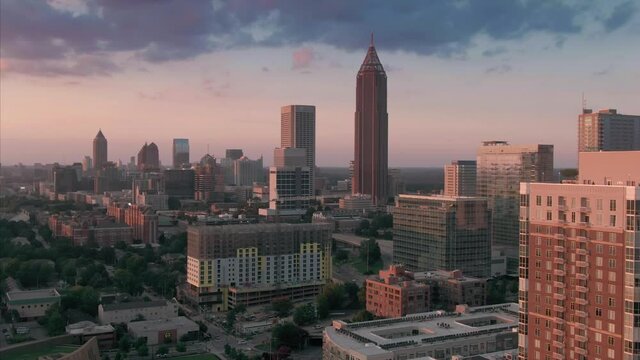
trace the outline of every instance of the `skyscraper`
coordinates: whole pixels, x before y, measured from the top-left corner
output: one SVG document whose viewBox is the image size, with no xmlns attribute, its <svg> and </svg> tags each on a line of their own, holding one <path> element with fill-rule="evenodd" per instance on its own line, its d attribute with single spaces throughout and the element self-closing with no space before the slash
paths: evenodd
<svg viewBox="0 0 640 360">
<path fill-rule="evenodd" d="M 640 166 L 640 151 L 613 151 L 609 152 L 580 152 L 578 184 L 521 183 L 520 188 L 520 247 L 519 338 L 520 360 L 548 359 L 611 359 L 634 360 L 640 356 L 640 296 L 638 290 L 640 277 L 640 245 Z"/>
<path fill-rule="evenodd" d="M 520 182 L 553 182 L 553 145 L 512 145 L 504 141 L 487 141 L 478 149 L 477 158 L 477 173 L 476 196 L 487 198 L 489 206 L 493 214 L 493 246 L 498 250 L 503 250 L 508 259 L 510 270 L 517 270 L 518 250 L 519 215 L 518 203 Z"/>
<path fill-rule="evenodd" d="M 159 156 L 158 146 L 153 142 L 149 144 L 145 143 L 138 153 L 137 159 L 138 161 L 138 171 L 157 171 L 160 169 Z"/>
<path fill-rule="evenodd" d="M 226 159 L 235 160 L 239 159 L 244 155 L 242 149 L 226 149 L 225 153 L 225 157 Z"/>
<path fill-rule="evenodd" d="M 189 139 L 173 139 L 173 167 L 176 169 L 180 168 L 184 165 L 188 165 L 190 162 Z"/>
<path fill-rule="evenodd" d="M 281 148 L 303 148 L 306 152 L 306 166 L 310 169 L 311 178 L 312 194 L 315 194 L 313 189 L 315 176 L 315 127 L 316 121 L 315 106 L 303 105 L 288 105 L 281 107 Z"/>
<path fill-rule="evenodd" d="M 640 115 L 628 115 L 618 114 L 615 109 L 606 109 L 593 113 L 591 109 L 583 109 L 583 113 L 579 115 L 578 122 L 578 130 L 579 134 L 578 145 L 578 152 L 597 151 L 619 151 L 640 150 Z"/>
<path fill-rule="evenodd" d="M 393 211 L 393 259 L 395 264 L 402 264 L 411 271 L 460 270 L 467 275 L 478 277 L 489 277 L 491 270 L 491 214 L 488 209 L 486 199 L 474 197 L 460 197 L 413 195 L 400 194 L 396 199 L 396 205 Z"/>
<path fill-rule="evenodd" d="M 93 141 L 93 167 L 97 170 L 101 169 L 107 162 L 107 140 L 104 136 L 100 129 Z"/>
<path fill-rule="evenodd" d="M 475 196 L 476 192 L 476 187 L 477 165 L 476 161 L 464 160 L 458 160 L 456 161 L 452 161 L 451 164 L 445 165 L 445 175 L 444 194 L 448 196 Z"/>
<path fill-rule="evenodd" d="M 354 173 L 352 184 L 352 192 L 371 195 L 375 205 L 383 205 L 387 204 L 388 160 L 388 125 L 387 102 L 387 77 L 375 49 L 372 35 L 369 49 L 357 75 L 355 125 Z"/>
<path fill-rule="evenodd" d="M 305 149 L 299 148 L 278 148 L 274 150 L 274 166 L 269 168 L 269 181 L 270 203 L 268 209 L 260 209 L 259 214 L 268 218 L 276 216 L 294 217 L 304 215 L 310 206 L 310 200 L 314 197 L 311 191 L 310 170 L 306 165 L 307 158 L 305 153 Z"/>
</svg>

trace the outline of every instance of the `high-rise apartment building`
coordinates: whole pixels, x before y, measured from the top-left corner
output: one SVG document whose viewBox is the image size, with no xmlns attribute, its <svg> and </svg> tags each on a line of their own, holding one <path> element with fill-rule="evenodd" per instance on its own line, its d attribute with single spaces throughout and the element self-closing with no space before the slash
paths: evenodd
<svg viewBox="0 0 640 360">
<path fill-rule="evenodd" d="M 313 188 L 315 176 L 315 137 L 316 119 L 315 106 L 305 105 L 288 105 L 281 107 L 281 148 L 300 148 L 305 149 L 305 158 L 306 156 L 305 166 L 309 168 L 311 176 L 312 195 L 314 192 Z"/>
<path fill-rule="evenodd" d="M 173 139 L 173 146 L 172 150 L 173 160 L 173 168 L 177 169 L 190 164 L 190 156 L 189 139 Z"/>
<path fill-rule="evenodd" d="M 149 144 L 145 143 L 138 153 L 137 158 L 137 165 L 139 171 L 160 171 L 159 151 L 157 145 L 153 142 Z"/>
<path fill-rule="evenodd" d="M 93 168 L 93 161 L 91 157 L 89 156 L 85 156 L 82 163 L 82 169 L 84 174 L 88 174 L 92 172 Z"/>
<path fill-rule="evenodd" d="M 458 160 L 452 162 L 444 167 L 444 195 L 449 196 L 475 196 L 476 190 L 477 162 L 469 160 Z"/>
<path fill-rule="evenodd" d="M 597 151 L 619 151 L 640 150 L 640 115 L 627 115 L 619 114 L 616 109 L 609 109 L 601 110 L 595 113 L 590 109 L 583 109 L 583 113 L 578 116 L 578 152 Z"/>
<path fill-rule="evenodd" d="M 306 165 L 306 158 L 305 149 L 295 148 L 278 148 L 274 150 L 274 166 L 270 167 L 269 172 L 269 183 L 270 201 L 268 209 L 259 209 L 260 215 L 268 217 L 281 216 L 299 216 L 305 214 L 309 207 L 313 196 L 311 184 L 311 171 Z"/>
<path fill-rule="evenodd" d="M 195 200 L 206 201 L 220 201 L 224 199 L 224 176 L 223 171 L 213 156 L 206 154 L 194 168 L 194 190 Z"/>
<path fill-rule="evenodd" d="M 263 181 L 263 175 L 264 171 L 263 164 L 263 158 L 261 157 L 256 160 L 252 160 L 245 156 L 242 157 L 233 161 L 234 184 L 238 186 L 252 186 L 254 182 L 259 182 Z"/>
<path fill-rule="evenodd" d="M 487 198 L 489 207 L 492 211 L 493 231 L 493 247 L 504 252 L 508 259 L 510 269 L 517 270 L 519 225 L 518 218 L 519 209 L 518 204 L 520 182 L 552 182 L 554 178 L 553 145 L 511 145 L 507 142 L 501 141 L 487 141 L 478 149 L 477 158 L 477 172 L 476 195 Z"/>
<path fill-rule="evenodd" d="M 485 198 L 412 195 L 400 194 L 396 199 L 396 205 L 393 210 L 393 251 L 394 263 L 403 265 L 410 271 L 460 270 L 467 275 L 477 277 L 490 277 L 491 261 L 491 215 Z"/>
<path fill-rule="evenodd" d="M 375 205 L 386 205 L 388 200 L 388 125 L 387 102 L 387 77 L 374 46 L 373 35 L 368 51 L 357 75 L 355 123 L 355 142 L 352 190 L 353 194 L 364 194 L 371 195 Z"/>
<path fill-rule="evenodd" d="M 180 294 L 189 302 L 202 306 L 209 306 L 215 311 L 223 311 L 241 304 L 248 306 L 268 304 L 275 298 L 282 297 L 295 301 L 312 299 L 318 295 L 322 287 L 331 277 L 331 224 L 253 224 L 249 225 L 193 226 L 188 228 L 187 265 L 187 282 Z"/>
<path fill-rule="evenodd" d="M 580 153 L 578 184 L 566 184 L 524 183 L 520 185 L 520 315 L 519 338 L 520 359 L 568 359 L 587 360 L 610 359 L 633 360 L 640 358 L 640 304 L 639 288 L 640 280 L 640 248 L 640 165 L 640 151 L 614 152 Z"/>
<path fill-rule="evenodd" d="M 107 144 L 108 146 L 107 140 L 100 129 L 93 141 L 93 164 L 95 169 L 98 170 L 102 168 L 107 162 Z"/>
</svg>

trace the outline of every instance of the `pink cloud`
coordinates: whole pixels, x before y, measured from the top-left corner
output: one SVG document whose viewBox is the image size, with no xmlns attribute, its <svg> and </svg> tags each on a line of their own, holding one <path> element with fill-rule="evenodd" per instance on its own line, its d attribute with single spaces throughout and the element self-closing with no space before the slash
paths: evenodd
<svg viewBox="0 0 640 360">
<path fill-rule="evenodd" d="M 294 51 L 292 55 L 293 63 L 292 69 L 301 69 L 309 67 L 316 58 L 315 52 L 310 48 L 301 48 Z"/>
</svg>

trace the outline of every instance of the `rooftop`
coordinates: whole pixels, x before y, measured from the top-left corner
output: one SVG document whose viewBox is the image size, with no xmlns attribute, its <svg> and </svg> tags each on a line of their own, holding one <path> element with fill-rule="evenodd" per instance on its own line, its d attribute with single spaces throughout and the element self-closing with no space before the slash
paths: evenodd
<svg viewBox="0 0 640 360">
<path fill-rule="evenodd" d="M 199 326 L 194 322 L 183 316 L 182 316 L 172 318 L 133 322 L 130 322 L 128 325 L 129 330 L 134 332 L 151 331 L 159 331 L 177 328 L 181 328 L 187 332 L 196 331 L 199 329 Z"/>
<path fill-rule="evenodd" d="M 144 308 L 155 307 L 162 307 L 167 305 L 167 301 L 163 300 L 159 300 L 155 301 L 143 301 L 127 302 L 123 302 L 111 304 L 105 304 L 101 305 L 104 311 L 109 311 L 124 310 Z"/>
<path fill-rule="evenodd" d="M 518 323 L 518 304 L 511 303 L 467 308 L 460 312 L 447 312 L 439 311 L 409 315 L 404 317 L 353 323 L 348 324 L 342 321 L 333 321 L 332 327 L 325 328 L 325 333 L 335 343 L 344 348 L 348 348 L 368 355 L 385 354 L 396 348 L 421 346 L 433 343 L 439 343 L 450 340 L 493 333 L 509 333 L 517 331 Z"/>
<path fill-rule="evenodd" d="M 60 298 L 60 294 L 53 288 L 48 289 L 26 290 L 11 291 L 6 293 L 6 296 L 9 302 L 19 301 L 40 300 L 54 298 Z"/>
<path fill-rule="evenodd" d="M 98 325 L 90 321 L 83 321 L 68 325 L 65 329 L 68 334 L 73 335 L 83 335 L 100 334 L 107 333 L 115 331 L 113 326 L 109 325 Z"/>
</svg>

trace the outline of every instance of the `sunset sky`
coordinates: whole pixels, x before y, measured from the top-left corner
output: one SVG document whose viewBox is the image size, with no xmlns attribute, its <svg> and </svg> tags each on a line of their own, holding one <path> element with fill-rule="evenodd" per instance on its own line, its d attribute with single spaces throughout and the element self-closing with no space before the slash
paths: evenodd
<svg viewBox="0 0 640 360">
<path fill-rule="evenodd" d="M 224 148 L 242 148 L 251 159 L 264 154 L 266 163 L 271 164 L 273 148 L 280 144 L 280 105 L 309 104 L 317 106 L 317 164 L 321 166 L 346 166 L 353 155 L 355 77 L 368 45 L 370 32 L 374 32 L 376 48 L 388 75 L 389 166 L 438 166 L 455 159 L 473 159 L 481 140 L 505 140 L 515 143 L 542 143 L 555 145 L 557 167 L 576 165 L 577 121 L 583 92 L 589 108 L 616 108 L 620 113 L 640 114 L 640 1 L 568 1 L 462 0 L 414 1 L 186 0 L 163 1 L 87 0 L 0 0 L 0 78 L 1 164 L 48 162 L 72 163 L 91 153 L 91 142 L 100 127 L 109 141 L 109 160 L 126 162 L 146 141 L 158 143 L 162 163 L 170 165 L 171 139 L 190 138 L 192 162 L 204 155 L 208 145 L 215 156 L 224 156 Z"/>
</svg>

